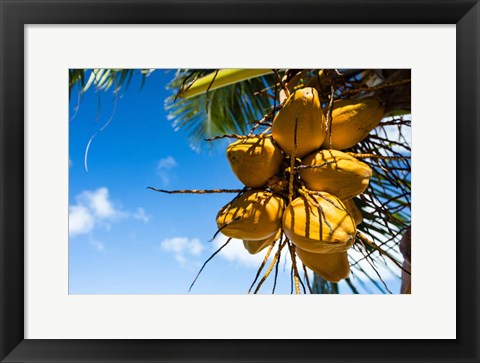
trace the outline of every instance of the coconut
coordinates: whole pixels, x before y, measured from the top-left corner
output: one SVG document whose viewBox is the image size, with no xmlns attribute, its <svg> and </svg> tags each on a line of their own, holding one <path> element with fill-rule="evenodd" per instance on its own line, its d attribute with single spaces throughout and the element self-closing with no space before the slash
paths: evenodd
<svg viewBox="0 0 480 363">
<path fill-rule="evenodd" d="M 256 241 L 246 240 L 243 241 L 244 246 L 247 251 L 251 254 L 256 254 L 268 247 L 275 241 L 279 239 L 281 234 L 281 230 L 280 230 L 272 236 L 263 240 Z"/>
<path fill-rule="evenodd" d="M 352 147 L 364 139 L 374 128 L 378 126 L 380 121 L 384 115 L 384 110 L 375 98 L 365 98 L 363 99 L 358 99 L 338 100 L 333 103 L 332 115 L 331 138 L 331 146 L 330 143 L 330 136 L 328 131 L 323 143 L 323 147 L 342 150 Z"/>
<path fill-rule="evenodd" d="M 343 200 L 352 198 L 364 192 L 368 186 L 372 173 L 371 168 L 366 164 L 358 160 L 347 154 L 337 150 L 322 150 L 306 156 L 302 161 L 302 166 L 316 166 L 313 168 L 308 168 L 300 169 L 299 174 L 308 189 L 318 191 L 325 191 L 333 194 Z"/>
<path fill-rule="evenodd" d="M 357 206 L 353 199 L 350 199 L 342 201 L 345 206 L 347 211 L 355 221 L 355 222 L 357 226 L 362 223 L 363 219 L 362 213 L 360 209 Z"/>
<path fill-rule="evenodd" d="M 287 237 L 298 247 L 309 252 L 318 253 L 330 253 L 346 251 L 353 245 L 356 233 L 356 228 L 354 220 L 347 211 L 340 199 L 326 192 L 319 192 L 318 195 L 301 196 L 293 200 L 287 207 L 283 216 L 283 230 Z"/>
<path fill-rule="evenodd" d="M 229 145 L 226 152 L 227 158 L 234 173 L 241 182 L 247 187 L 256 188 L 265 185 L 269 179 L 277 173 L 282 161 L 282 154 L 280 148 L 274 144 L 270 138 L 252 137 L 254 138 L 243 139 Z"/>
<path fill-rule="evenodd" d="M 338 282 L 343 279 L 347 278 L 350 272 L 350 267 L 347 252 L 341 252 L 325 254 L 313 253 L 296 248 L 296 253 L 304 265 L 319 275 L 325 280 L 331 282 Z"/>
<path fill-rule="evenodd" d="M 239 239 L 256 241 L 268 238 L 275 234 L 281 226 L 282 222 L 282 215 L 285 208 L 285 202 L 283 198 L 278 195 L 268 191 L 262 190 L 250 190 L 238 196 L 220 210 L 217 215 L 216 221 L 218 227 L 225 236 Z"/>
<path fill-rule="evenodd" d="M 272 137 L 276 141 L 283 151 L 290 155 L 294 152 L 296 142 L 296 156 L 300 158 L 320 148 L 325 137 L 325 118 L 322 111 L 318 94 L 315 88 L 307 87 L 295 91 L 290 95 L 282 109 L 278 112 L 274 119 L 272 127 Z"/>
</svg>

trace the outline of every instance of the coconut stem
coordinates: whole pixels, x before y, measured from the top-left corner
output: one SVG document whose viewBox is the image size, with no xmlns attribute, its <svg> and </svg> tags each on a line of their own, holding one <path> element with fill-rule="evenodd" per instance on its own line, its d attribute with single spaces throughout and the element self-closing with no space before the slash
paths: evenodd
<svg viewBox="0 0 480 363">
<path fill-rule="evenodd" d="M 310 294 L 312 294 L 313 293 L 311 285 L 309 279 L 307 270 L 305 264 L 302 263 L 303 270 L 305 278 L 305 281 L 309 290 Z"/>
<path fill-rule="evenodd" d="M 326 121 L 328 130 L 328 140 L 329 140 L 328 144 L 328 148 L 331 149 L 332 139 L 332 120 L 333 122 L 332 113 L 333 109 L 334 91 L 333 82 L 331 85 L 331 91 L 329 103 L 327 111 Z"/>
<path fill-rule="evenodd" d="M 289 202 L 291 203 L 293 199 L 293 187 L 295 171 L 295 162 L 297 151 L 297 135 L 298 119 L 298 115 L 295 120 L 294 135 L 294 149 L 290 157 L 290 165 L 289 186 Z"/>
<path fill-rule="evenodd" d="M 363 92 L 370 92 L 379 90 L 384 88 L 398 86 L 404 84 L 411 83 L 411 79 L 403 79 L 405 80 L 401 80 L 387 83 L 372 87 L 365 87 L 353 89 L 350 89 L 343 92 L 340 97 L 345 95 L 348 94 L 353 94 Z"/>
<path fill-rule="evenodd" d="M 372 158 L 376 159 L 391 160 L 402 160 L 409 159 L 412 157 L 408 156 L 386 156 L 375 154 L 365 154 L 349 152 L 347 154 L 355 158 L 360 159 Z"/>
<path fill-rule="evenodd" d="M 327 161 L 321 164 L 317 165 L 300 165 L 294 168 L 298 170 L 301 169 L 309 169 L 322 168 L 326 166 L 327 165 L 331 164 L 335 164 L 338 162 L 335 160 L 333 161 Z"/>
<path fill-rule="evenodd" d="M 268 277 L 280 256 L 282 250 L 286 243 L 286 241 L 283 241 L 285 242 L 279 244 L 279 247 L 275 255 L 274 255 L 272 263 L 269 266 L 265 274 L 262 278 L 260 282 L 258 284 L 254 292 L 255 295 L 259 290 L 260 288 Z"/>
<path fill-rule="evenodd" d="M 398 267 L 403 271 L 404 271 L 409 274 L 411 273 L 409 271 L 404 269 L 389 253 L 385 251 L 377 245 L 372 241 L 368 239 L 364 234 L 357 230 L 357 234 L 361 241 L 367 244 L 373 248 L 378 251 L 389 259 Z"/>
<path fill-rule="evenodd" d="M 190 286 L 188 291 L 190 292 L 195 283 L 203 270 L 209 261 L 217 254 L 230 242 L 232 238 L 230 238 L 218 249 L 206 260 L 197 274 L 195 278 Z"/>
<path fill-rule="evenodd" d="M 244 189 L 224 189 L 202 190 L 168 190 L 158 189 L 150 186 L 146 188 L 157 192 L 158 192 L 170 194 L 203 194 L 224 193 L 240 193 L 244 191 Z"/>
<path fill-rule="evenodd" d="M 277 241 L 273 241 L 269 247 L 269 248 L 260 266 L 257 271 L 256 275 L 248 291 L 248 293 L 249 295 L 258 278 L 261 272 L 266 264 L 276 242 Z"/>
<path fill-rule="evenodd" d="M 220 139 L 229 138 L 240 139 L 259 138 L 266 138 L 270 137 L 270 134 L 265 134 L 261 133 L 263 134 L 253 135 L 255 134 L 249 135 L 227 134 L 218 136 L 210 137 L 212 138 L 205 139 L 205 141 L 212 141 Z"/>
<path fill-rule="evenodd" d="M 292 262 L 293 272 L 294 272 L 295 292 L 296 294 L 300 294 L 299 277 L 299 275 L 296 263 L 296 258 L 295 247 L 292 243 L 288 242 L 289 249 Z"/>
<path fill-rule="evenodd" d="M 377 276 L 380 280 L 387 291 L 391 294 L 393 294 L 392 293 L 382 278 L 380 274 L 375 266 L 370 259 L 370 258 L 367 257 L 364 250 L 366 250 L 364 245 L 364 249 L 360 249 L 360 251 L 365 257 L 365 259 L 374 271 Z M 363 242 L 361 243 L 363 244 Z"/>
</svg>

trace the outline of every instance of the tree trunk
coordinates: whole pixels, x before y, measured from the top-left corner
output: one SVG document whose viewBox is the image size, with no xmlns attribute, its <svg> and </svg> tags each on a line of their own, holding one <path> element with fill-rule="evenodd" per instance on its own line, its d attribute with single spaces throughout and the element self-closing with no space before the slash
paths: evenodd
<svg viewBox="0 0 480 363">
<path fill-rule="evenodd" d="M 313 285 L 312 290 L 314 294 L 338 294 L 338 284 L 329 282 L 320 277 L 318 274 L 314 273 Z"/>
<path fill-rule="evenodd" d="M 411 228 L 409 227 L 404 234 L 400 242 L 400 250 L 404 258 L 403 268 L 409 272 L 411 272 Z M 402 273 L 402 283 L 400 292 L 403 294 L 411 294 L 411 275 L 403 270 Z"/>
</svg>

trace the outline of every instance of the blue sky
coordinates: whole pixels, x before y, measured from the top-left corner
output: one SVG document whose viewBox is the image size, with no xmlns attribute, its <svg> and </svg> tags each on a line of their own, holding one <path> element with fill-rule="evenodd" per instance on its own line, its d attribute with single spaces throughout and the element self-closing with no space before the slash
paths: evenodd
<svg viewBox="0 0 480 363">
<path fill-rule="evenodd" d="M 142 90 L 140 77 L 134 77 L 129 87 L 117 101 L 115 112 L 111 118 L 115 105 L 113 93 L 90 90 L 83 95 L 76 115 L 77 99 L 74 91 L 69 107 L 71 119 L 69 123 L 70 158 L 69 191 L 69 294 L 185 294 L 201 265 L 225 240 L 221 237 L 209 242 L 216 230 L 215 217 L 218 210 L 235 196 L 230 194 L 192 195 L 166 195 L 147 190 L 147 186 L 168 189 L 195 189 L 242 188 L 241 184 L 232 173 L 225 156 L 225 148 L 228 142 L 224 140 L 215 141 L 215 148 L 209 150 L 206 146 L 199 152 L 191 148 L 186 134 L 173 129 L 164 110 L 164 99 L 171 94 L 164 87 L 173 75 L 160 70 L 150 74 Z M 191 291 L 192 294 L 244 294 L 248 289 L 264 256 L 247 254 L 240 241 L 233 241 L 209 263 Z M 282 262 L 277 283 L 277 293 L 290 293 L 290 264 Z M 92 140 L 88 156 L 88 173 L 84 166 L 85 149 L 91 137 L 111 119 L 111 123 Z M 397 292 L 400 284 L 391 275 L 383 276 L 392 291 Z M 270 293 L 273 281 L 273 273 L 260 292 Z M 341 293 L 350 293 L 349 289 L 341 285 Z M 366 283 L 366 288 L 377 293 L 370 283 Z"/>
</svg>

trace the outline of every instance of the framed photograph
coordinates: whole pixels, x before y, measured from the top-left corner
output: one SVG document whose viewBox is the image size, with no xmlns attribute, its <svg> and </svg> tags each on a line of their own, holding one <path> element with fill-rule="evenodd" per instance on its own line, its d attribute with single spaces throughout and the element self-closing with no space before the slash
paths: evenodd
<svg viewBox="0 0 480 363">
<path fill-rule="evenodd" d="M 222 361 L 233 362 L 382 361 L 479 362 L 478 352 L 479 218 L 479 151 L 480 5 L 477 1 L 399 2 L 343 1 L 263 2 L 153 1 L 2 1 L 1 78 L 1 231 L 0 360 L 4 362 L 87 361 Z"/>
</svg>

